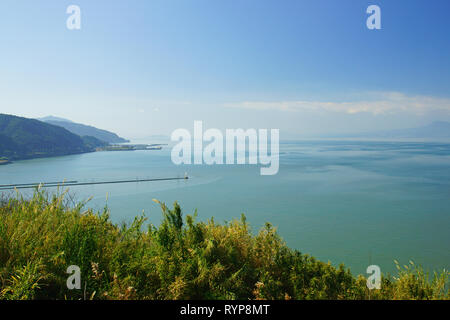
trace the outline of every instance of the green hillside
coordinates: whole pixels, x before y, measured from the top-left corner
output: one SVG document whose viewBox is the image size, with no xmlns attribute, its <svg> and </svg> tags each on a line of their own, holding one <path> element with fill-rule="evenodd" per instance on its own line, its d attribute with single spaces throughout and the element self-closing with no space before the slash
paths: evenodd
<svg viewBox="0 0 450 320">
<path fill-rule="evenodd" d="M 120 137 L 116 134 L 107 130 L 99 129 L 95 127 L 77 123 L 72 122 L 68 120 L 55 120 L 54 121 L 55 117 L 48 117 L 41 119 L 41 120 L 47 123 L 62 127 L 71 132 L 80 136 L 91 136 L 108 143 L 123 143 L 130 141 Z"/>
<path fill-rule="evenodd" d="M 90 136 L 83 136 L 81 137 L 85 145 L 91 149 L 95 149 L 94 150 L 98 147 L 103 147 L 109 145 L 108 143 L 98 139 L 96 137 Z"/>
<path fill-rule="evenodd" d="M 105 144 L 94 137 L 81 137 L 63 128 L 36 120 L 10 115 L 0 114 L 0 156 L 12 160 L 75 154 L 93 151 L 97 147 Z"/>
</svg>

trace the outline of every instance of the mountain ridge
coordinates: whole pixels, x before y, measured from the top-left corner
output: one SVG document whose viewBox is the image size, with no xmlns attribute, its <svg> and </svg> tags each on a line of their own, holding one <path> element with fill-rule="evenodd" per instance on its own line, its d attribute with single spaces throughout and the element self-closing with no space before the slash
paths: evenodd
<svg viewBox="0 0 450 320">
<path fill-rule="evenodd" d="M 98 147 L 105 145 L 106 143 L 94 137 L 85 136 L 81 137 L 61 127 L 37 120 L 6 114 L 0 114 L 0 158 L 5 158 L 9 160 L 29 159 L 33 158 L 57 156 L 85 153 L 94 151 Z"/>
<path fill-rule="evenodd" d="M 450 122 L 442 121 L 433 121 L 432 123 L 423 126 L 410 128 L 389 130 L 375 131 L 363 133 L 348 135 L 350 137 L 358 137 L 391 138 L 450 138 Z"/>
<path fill-rule="evenodd" d="M 128 140 L 123 138 L 112 132 L 92 126 L 79 123 L 73 122 L 69 120 L 52 116 L 41 118 L 37 120 L 64 128 L 69 131 L 80 136 L 91 136 L 108 143 L 122 143 L 131 142 Z"/>
</svg>

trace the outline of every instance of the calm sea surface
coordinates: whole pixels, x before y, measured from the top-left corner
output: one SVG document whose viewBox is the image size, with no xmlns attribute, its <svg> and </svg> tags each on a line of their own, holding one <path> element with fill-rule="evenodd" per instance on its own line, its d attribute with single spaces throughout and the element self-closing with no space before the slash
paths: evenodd
<svg viewBox="0 0 450 320">
<path fill-rule="evenodd" d="M 300 141 L 280 144 L 280 170 L 276 176 L 260 176 L 258 166 L 208 166 L 204 165 L 176 166 L 170 162 L 170 147 L 160 151 L 106 152 L 21 161 L 0 167 L 0 184 L 74 180 L 82 182 L 143 178 L 182 177 L 187 172 L 190 180 L 83 186 L 74 186 L 69 189 L 79 200 L 93 197 L 88 206 L 101 210 L 107 202 L 113 222 L 132 221 L 134 216 L 144 213 L 152 223 L 159 224 L 161 211 L 152 200 L 156 198 L 167 203 L 179 202 L 186 214 L 198 208 L 198 219 L 205 220 L 213 216 L 217 222 L 228 221 L 245 213 L 255 233 L 267 220 L 276 227 L 289 246 L 334 264 L 343 263 L 351 268 L 354 274 L 363 273 L 369 264 L 378 264 L 383 272 L 395 272 L 394 258 L 404 265 L 413 260 L 428 269 L 450 268 L 450 144 L 438 143 L 323 141 Z M 23 190 L 24 195 L 32 192 Z"/>
</svg>

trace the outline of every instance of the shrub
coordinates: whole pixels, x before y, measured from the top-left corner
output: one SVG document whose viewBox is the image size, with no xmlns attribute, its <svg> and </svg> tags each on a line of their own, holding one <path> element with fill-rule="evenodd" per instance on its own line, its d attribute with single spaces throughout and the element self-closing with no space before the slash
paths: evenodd
<svg viewBox="0 0 450 320">
<path fill-rule="evenodd" d="M 196 213 L 183 217 L 181 208 L 176 202 L 171 209 L 160 202 L 163 218 L 159 227 L 149 224 L 144 228 L 146 218 L 138 215 L 130 225 L 117 225 L 110 221 L 108 207 L 100 212 L 94 212 L 90 209 L 84 210 L 86 203 L 74 203 L 67 200 L 67 192 L 58 192 L 52 196 L 37 188 L 32 198 L 25 199 L 18 195 L 2 202 L 0 206 L 0 299 L 370 299 L 448 299 L 448 272 L 435 273 L 432 278 L 414 263 L 399 269 L 397 277 L 383 276 L 381 290 L 367 290 L 364 276 L 354 277 L 344 265 L 336 267 L 287 247 L 272 225 L 268 223 L 254 236 L 243 214 L 240 219 L 218 225 L 213 218 L 205 222 L 196 222 Z M 68 276 L 66 270 L 69 265 L 77 265 L 81 268 L 82 290 L 68 290 L 66 283 Z"/>
</svg>

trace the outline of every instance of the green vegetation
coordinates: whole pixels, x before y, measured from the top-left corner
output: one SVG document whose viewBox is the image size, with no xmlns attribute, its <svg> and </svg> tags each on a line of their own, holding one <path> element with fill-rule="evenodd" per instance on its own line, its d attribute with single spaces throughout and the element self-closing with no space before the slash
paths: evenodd
<svg viewBox="0 0 450 320">
<path fill-rule="evenodd" d="M 104 147 L 108 145 L 108 143 L 100 140 L 92 136 L 81 136 L 82 140 L 85 145 L 86 146 L 90 149 L 93 150 Z"/>
<path fill-rule="evenodd" d="M 0 114 L 0 157 L 4 157 L 10 160 L 67 155 L 94 151 L 96 147 L 103 146 L 106 144 L 93 137 L 81 137 L 70 132 L 63 128 L 36 120 L 4 114 Z"/>
<path fill-rule="evenodd" d="M 448 299 L 448 271 L 430 277 L 414 264 L 400 268 L 397 277 L 383 276 L 381 289 L 368 292 L 364 276 L 355 277 L 342 265 L 337 268 L 287 247 L 275 230 L 269 223 L 254 236 L 243 215 L 241 219 L 218 225 L 213 219 L 206 222 L 196 222 L 196 214 L 183 217 L 180 206 L 176 203 L 171 209 L 160 203 L 164 219 L 158 227 L 151 224 L 144 228 L 145 217 L 136 217 L 131 225 L 116 225 L 110 222 L 108 208 L 96 213 L 89 209 L 85 210 L 86 203 L 74 204 L 65 192 L 53 195 L 37 190 L 31 199 L 25 199 L 19 194 L 0 203 L 0 298 L 7 299 L 355 299 Z M 67 290 L 66 283 L 68 276 L 65 271 L 70 264 L 81 267 L 82 290 Z"/>
</svg>

